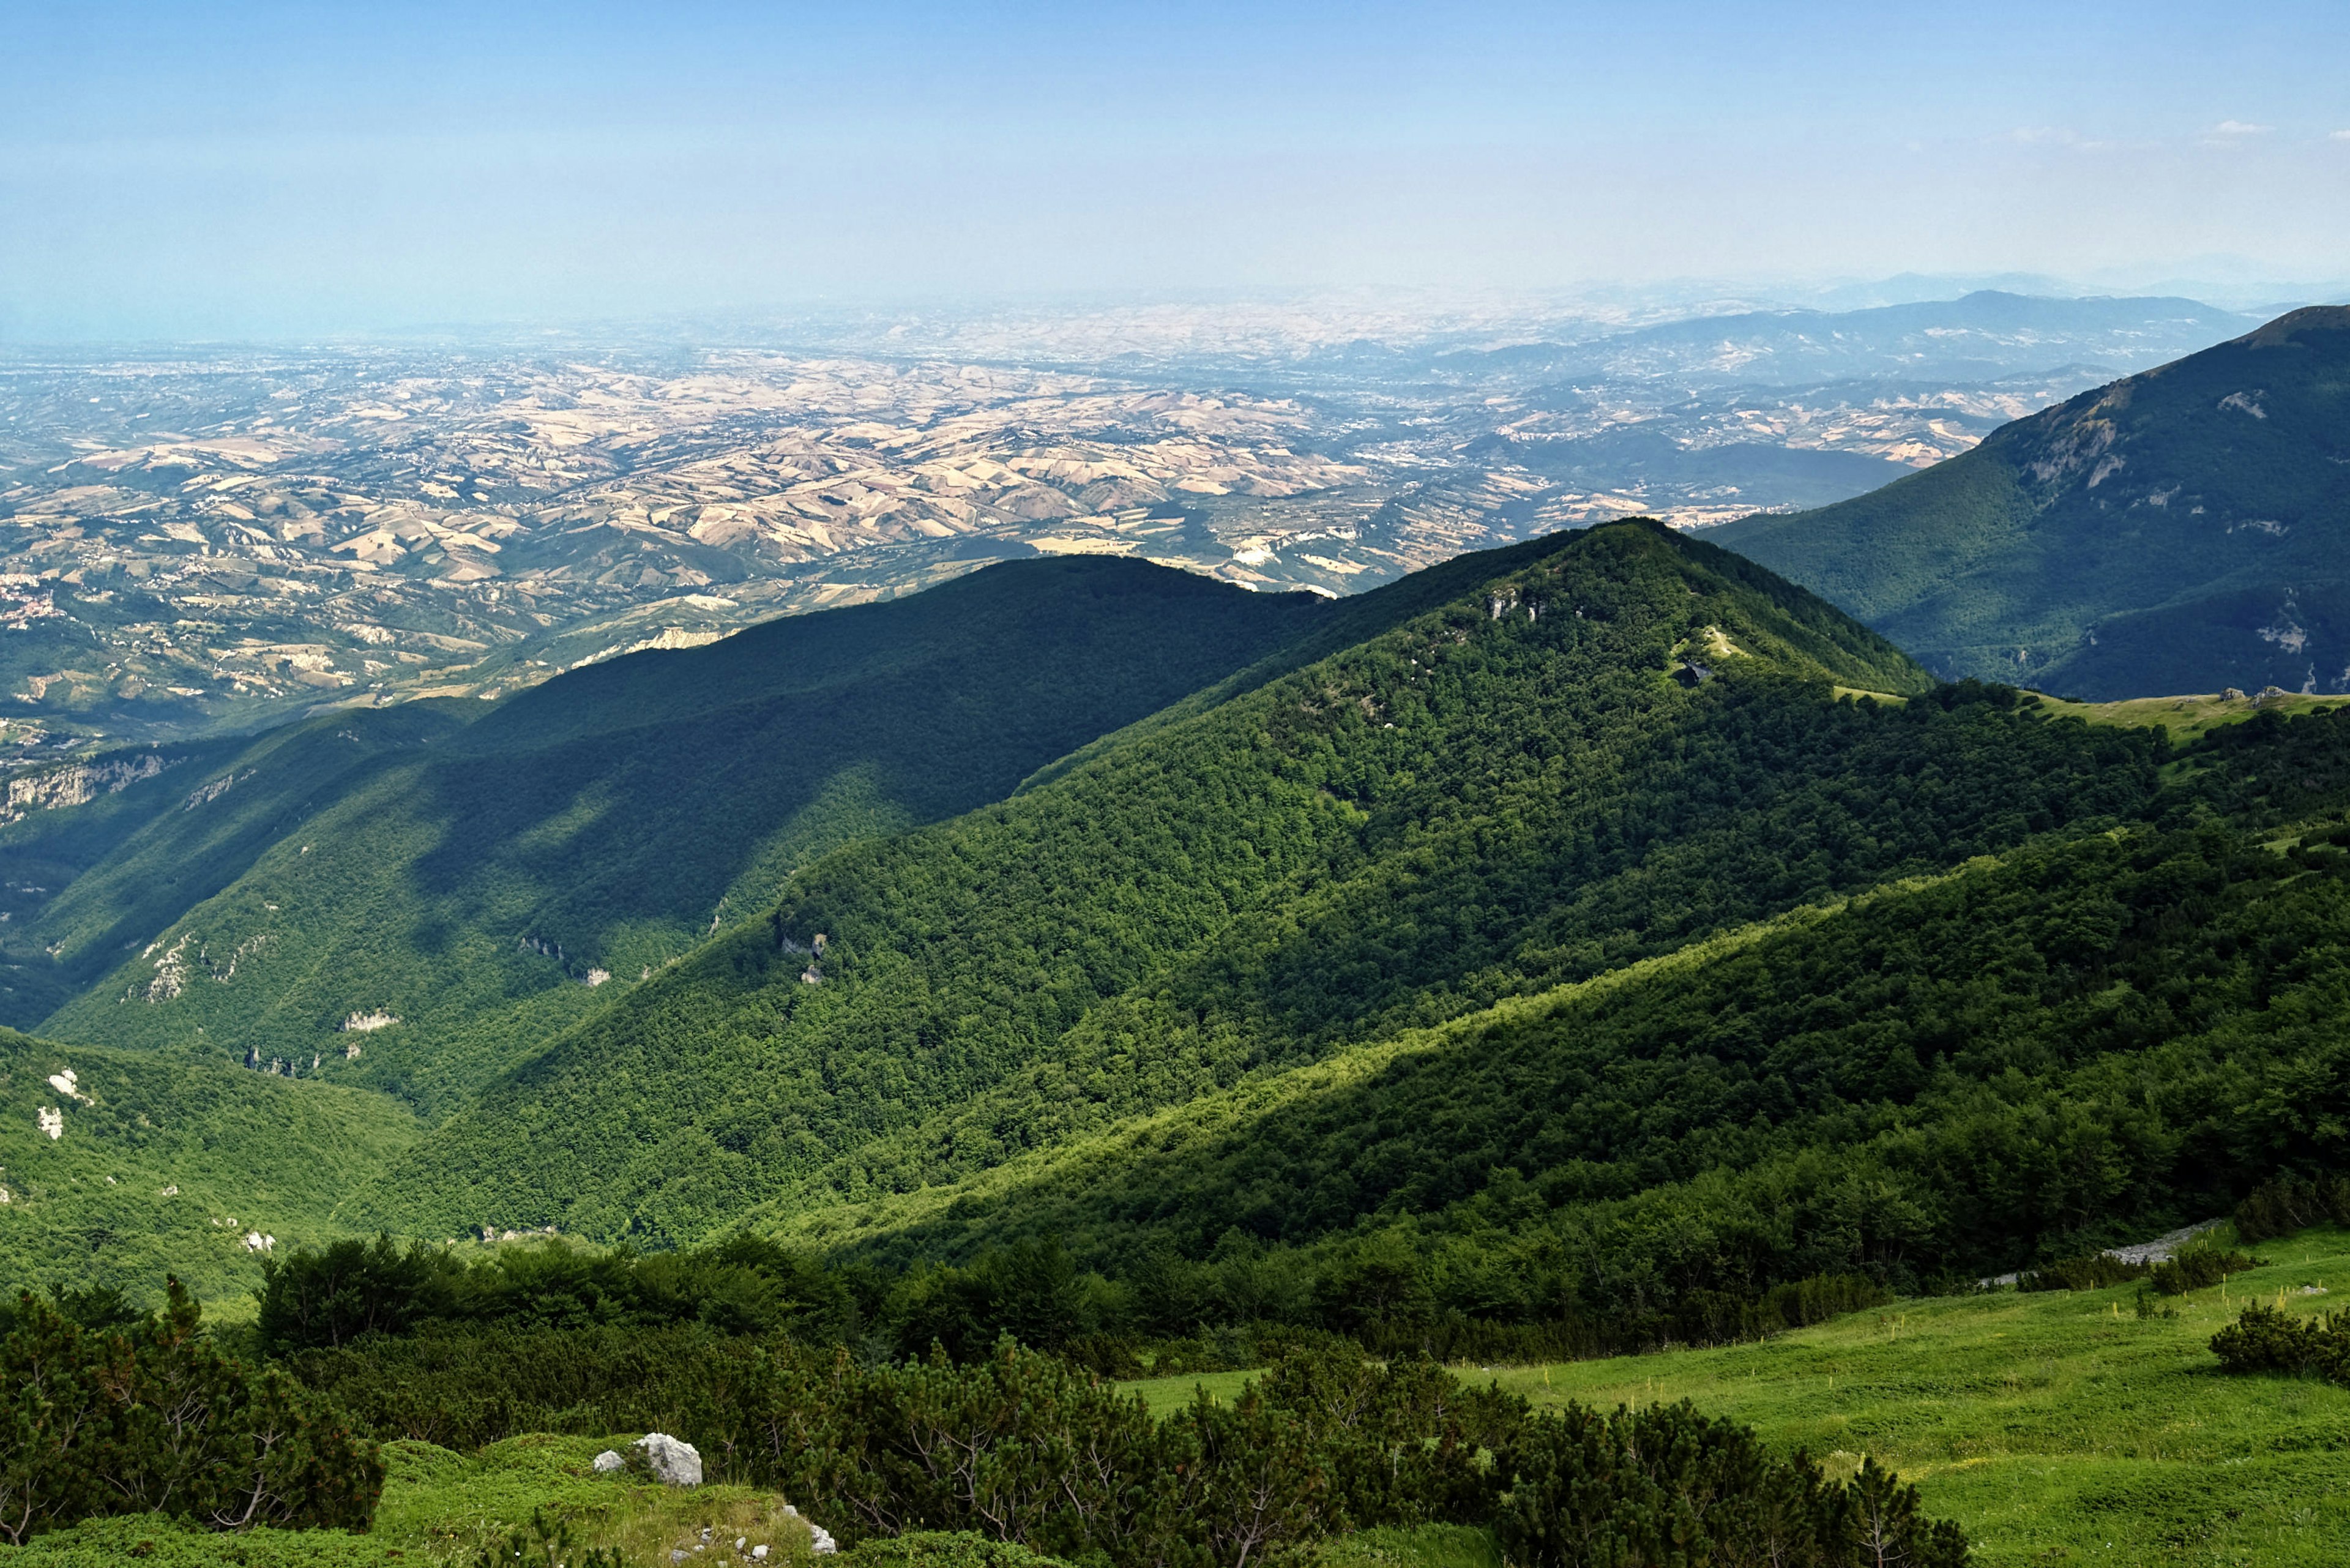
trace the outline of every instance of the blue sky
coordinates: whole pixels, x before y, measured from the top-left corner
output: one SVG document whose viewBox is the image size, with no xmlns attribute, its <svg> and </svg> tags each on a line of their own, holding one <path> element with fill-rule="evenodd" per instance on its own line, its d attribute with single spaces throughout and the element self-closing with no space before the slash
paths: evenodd
<svg viewBox="0 0 2350 1568">
<path fill-rule="evenodd" d="M 2342 5 L 56 5 L 0 1 L 0 336 L 254 336 L 789 306 L 809 300 L 1402 286 L 1513 290 L 1673 276 L 1742 279 L 2023 270 L 2123 282 L 2227 272 L 2306 280 L 2350 276 L 2350 22 Z"/>
</svg>

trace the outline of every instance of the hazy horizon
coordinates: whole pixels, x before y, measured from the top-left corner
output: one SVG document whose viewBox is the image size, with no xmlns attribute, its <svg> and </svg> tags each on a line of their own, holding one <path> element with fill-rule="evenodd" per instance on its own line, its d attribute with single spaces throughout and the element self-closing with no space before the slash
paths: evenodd
<svg viewBox="0 0 2350 1568">
<path fill-rule="evenodd" d="M 0 79 L 0 338 L 16 341 L 266 338 L 874 309 L 1416 292 L 1428 298 L 1685 293 L 1787 303 L 1873 279 L 2038 275 L 2091 292 L 2183 292 L 2241 309 L 2350 277 L 2350 36 L 2334 7 L 2296 3 L 2226 19 L 2189 5 L 1973 8 L 1961 26 L 1890 26 L 1883 9 L 1814 5 L 1783 16 L 1716 3 L 1603 7 L 1288 5 L 1108 13 L 1072 6 L 804 8 L 386 5 L 368 11 L 107 4 L 16 7 Z"/>
</svg>

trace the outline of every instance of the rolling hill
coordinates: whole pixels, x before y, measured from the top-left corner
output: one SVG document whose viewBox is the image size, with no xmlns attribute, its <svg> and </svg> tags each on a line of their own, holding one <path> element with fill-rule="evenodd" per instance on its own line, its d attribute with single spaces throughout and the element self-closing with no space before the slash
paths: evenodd
<svg viewBox="0 0 2350 1568">
<path fill-rule="evenodd" d="M 1938 674 L 2003 680 L 2097 701 L 2227 688 L 2323 692 L 2350 691 L 2350 306 L 2297 310 L 2241 337 L 2005 425 L 1971 452 L 1866 495 L 1814 511 L 1732 522 L 1710 536 L 1820 593 L 1910 650 Z"/>
<path fill-rule="evenodd" d="M 1161 1281 L 1152 1310 L 1230 1320 L 1224 1267 L 1243 1237 L 1257 1270 L 1342 1281 L 1381 1259 L 1418 1258 L 1409 1319 L 1582 1320 L 1604 1344 L 1720 1336 L 1686 1314 L 1811 1275 L 1864 1273 L 1912 1293 L 2222 1214 L 2276 1168 L 2327 1168 L 2343 1152 L 2331 1109 L 2342 1095 L 2343 1053 L 2321 1023 L 2345 1004 L 2343 960 L 2350 954 L 2350 857 L 2336 846 L 2350 790 L 2350 710 L 2257 732 L 2231 732 L 2187 754 L 2138 826 L 2036 843 L 1723 934 L 1667 955 L 1331 1055 L 1304 1071 L 1236 1085 L 1165 1112 L 1065 1141 L 962 1182 L 826 1209 L 795 1193 L 762 1220 L 808 1244 L 906 1262 L 1055 1237 L 1126 1277 Z M 2303 835 L 2256 825 L 2313 815 L 2325 825 Z"/>
</svg>

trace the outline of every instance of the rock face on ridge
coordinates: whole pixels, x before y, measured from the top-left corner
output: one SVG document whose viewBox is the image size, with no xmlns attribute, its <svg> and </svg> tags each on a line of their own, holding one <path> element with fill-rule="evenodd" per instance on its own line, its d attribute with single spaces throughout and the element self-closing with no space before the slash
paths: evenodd
<svg viewBox="0 0 2350 1568">
<path fill-rule="evenodd" d="M 2002 428 L 1972 452 L 1864 496 L 1810 513 L 1742 519 L 1708 535 L 1831 599 L 1945 676 L 1996 679 L 2092 700 L 2272 686 L 2300 692 L 2350 692 L 2350 306 L 2298 309 L 2243 337 L 2088 393 Z"/>
</svg>

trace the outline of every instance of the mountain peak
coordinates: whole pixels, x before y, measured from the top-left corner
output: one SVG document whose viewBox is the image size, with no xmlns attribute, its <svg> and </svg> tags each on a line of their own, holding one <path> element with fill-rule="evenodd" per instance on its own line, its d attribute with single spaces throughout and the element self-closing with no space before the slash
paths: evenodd
<svg viewBox="0 0 2350 1568">
<path fill-rule="evenodd" d="M 2312 306 L 2289 312 L 2233 341 L 2248 348 L 2260 348 L 2305 345 L 2310 337 L 2350 332 L 2350 306 Z"/>
</svg>

